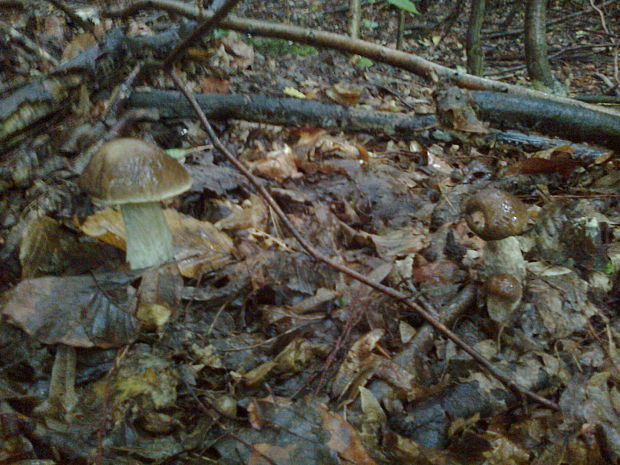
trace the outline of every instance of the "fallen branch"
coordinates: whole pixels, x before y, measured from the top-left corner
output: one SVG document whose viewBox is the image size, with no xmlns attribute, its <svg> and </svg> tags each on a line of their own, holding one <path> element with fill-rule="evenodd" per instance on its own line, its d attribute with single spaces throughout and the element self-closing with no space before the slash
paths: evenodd
<svg viewBox="0 0 620 465">
<path fill-rule="evenodd" d="M 409 71 L 429 79 L 438 78 L 468 89 L 511 93 L 519 95 L 525 95 L 586 108 L 603 113 L 608 113 L 620 119 L 620 114 L 613 109 L 601 108 L 571 99 L 552 95 L 526 88 L 462 73 L 444 66 L 439 65 L 414 55 L 361 40 L 355 40 L 343 35 L 322 31 L 311 30 L 300 27 L 232 16 L 229 16 L 219 24 L 224 28 L 251 34 L 277 38 L 328 48 L 359 55 Z M 208 18 L 212 13 L 206 12 L 201 17 L 197 10 L 184 3 L 173 0 L 137 0 L 125 8 L 111 10 L 103 14 L 109 17 L 117 18 L 129 16 L 147 9 L 159 9 L 182 15 L 195 20 Z"/>
<path fill-rule="evenodd" d="M 438 126 L 436 115 L 416 115 L 364 110 L 310 100 L 271 97 L 257 94 L 231 95 L 197 94 L 196 98 L 202 110 L 208 118 L 217 119 L 231 118 L 290 127 L 313 126 L 328 129 L 338 129 L 351 132 L 366 132 L 404 139 L 431 140 L 433 131 L 425 131 Z M 575 159 L 586 162 L 594 160 L 606 151 L 566 141 L 510 131 L 498 131 L 492 130 L 487 134 L 476 138 L 476 144 L 494 146 L 498 143 L 506 145 L 522 147 L 526 150 L 541 150 L 564 145 L 572 146 Z M 153 109 L 157 109 L 161 118 L 177 119 L 194 116 L 194 110 L 177 91 L 152 90 L 134 92 L 127 101 L 128 106 Z M 485 118 L 507 125 L 529 121 L 536 123 L 541 119 L 538 112 L 522 118 L 519 113 L 514 117 L 501 111 L 495 115 L 493 109 L 481 98 L 480 105 Z M 598 142 L 603 141 L 604 133 L 600 134 L 595 131 L 591 137 Z M 560 132 L 567 137 L 571 136 L 561 125 L 557 125 Z M 588 111 L 569 106 L 567 111 L 573 109 L 577 112 Z M 620 135 L 613 140 L 620 145 Z M 539 129 L 536 125 L 532 123 L 532 129 Z M 476 91 L 473 98 L 478 102 Z"/>
</svg>

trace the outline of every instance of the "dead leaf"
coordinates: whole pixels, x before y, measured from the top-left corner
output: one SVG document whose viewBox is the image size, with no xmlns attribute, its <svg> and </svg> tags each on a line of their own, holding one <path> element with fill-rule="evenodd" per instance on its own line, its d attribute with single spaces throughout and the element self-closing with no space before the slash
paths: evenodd
<svg viewBox="0 0 620 465">
<path fill-rule="evenodd" d="M 355 429 L 339 415 L 328 410 L 326 406 L 321 403 L 317 403 L 316 406 L 324 427 L 331 435 L 329 442 L 327 444 L 331 449 L 335 451 L 344 459 L 356 465 L 376 465 L 376 463 L 370 456 L 364 447 Z"/>
<path fill-rule="evenodd" d="M 257 173 L 264 176 L 275 179 L 276 181 L 281 182 L 289 178 L 298 178 L 302 176 L 297 169 L 295 158 L 290 146 L 286 145 L 280 149 L 269 152 L 265 154 L 263 159 L 254 162 L 250 164 L 252 170 Z"/>
<path fill-rule="evenodd" d="M 129 343 L 136 337 L 138 326 L 134 314 L 135 302 L 128 293 L 128 284 L 140 275 L 134 274 L 117 273 L 66 277 L 49 277 L 23 280 L 14 289 L 3 296 L 2 314 L 32 337 L 46 344 L 55 344 L 59 343 L 74 347 L 115 347 Z"/>
<path fill-rule="evenodd" d="M 194 277 L 201 273 L 220 267 L 232 261 L 232 239 L 224 233 L 218 230 L 210 223 L 206 221 L 201 221 L 172 209 L 165 209 L 164 214 L 173 237 L 174 255 L 182 275 L 186 277 Z M 125 250 L 125 229 L 120 212 L 110 207 L 97 212 L 88 218 L 81 226 L 81 230 L 86 234 Z"/>
</svg>

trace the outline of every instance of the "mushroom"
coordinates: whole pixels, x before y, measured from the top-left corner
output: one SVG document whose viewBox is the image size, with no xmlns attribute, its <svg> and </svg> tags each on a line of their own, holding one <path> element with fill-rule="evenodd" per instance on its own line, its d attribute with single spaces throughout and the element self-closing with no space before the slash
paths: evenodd
<svg viewBox="0 0 620 465">
<path fill-rule="evenodd" d="M 104 144 L 92 157 L 82 174 L 80 180 L 81 187 L 90 194 L 95 204 L 104 206 L 119 205 L 126 230 L 126 258 L 132 270 L 154 266 L 170 261 L 173 257 L 172 237 L 161 207 L 160 201 L 174 197 L 186 191 L 191 187 L 192 179 L 183 166 L 157 146 L 135 138 L 118 138 Z"/>
<path fill-rule="evenodd" d="M 486 295 L 487 312 L 492 320 L 501 324 L 506 324 L 509 320 L 512 311 L 517 308 L 522 296 L 522 286 L 519 280 L 508 274 L 501 273 L 490 277 L 485 283 L 484 288 Z"/>
<path fill-rule="evenodd" d="M 526 205 L 514 196 L 506 192 L 493 188 L 486 188 L 473 195 L 467 202 L 465 211 L 467 223 L 471 230 L 484 240 L 488 241 L 483 253 L 482 276 L 487 277 L 497 274 L 509 274 L 521 282 L 525 276 L 525 262 L 516 236 L 522 233 L 525 229 L 529 218 Z"/>
</svg>

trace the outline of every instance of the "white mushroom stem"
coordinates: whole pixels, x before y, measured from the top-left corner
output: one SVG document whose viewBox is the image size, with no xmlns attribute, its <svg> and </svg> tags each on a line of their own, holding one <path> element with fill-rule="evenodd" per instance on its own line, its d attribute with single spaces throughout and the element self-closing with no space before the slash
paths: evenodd
<svg viewBox="0 0 620 465">
<path fill-rule="evenodd" d="M 121 211 L 126 230 L 126 257 L 131 269 L 139 269 L 159 265 L 169 261 L 173 258 L 172 237 L 161 207 L 160 202 L 147 202 L 143 203 L 132 203 L 121 205 Z"/>
<path fill-rule="evenodd" d="M 500 240 L 488 241 L 483 251 L 483 260 L 482 273 L 485 278 L 502 273 L 514 276 L 519 282 L 523 282 L 526 274 L 526 263 L 522 254 L 518 238 L 511 236 Z"/>
<path fill-rule="evenodd" d="M 56 355 L 52 369 L 48 399 L 48 406 L 55 410 L 63 411 L 69 413 L 74 409 L 77 402 L 77 396 L 75 390 L 76 358 L 76 353 L 73 347 L 58 343 Z"/>
</svg>

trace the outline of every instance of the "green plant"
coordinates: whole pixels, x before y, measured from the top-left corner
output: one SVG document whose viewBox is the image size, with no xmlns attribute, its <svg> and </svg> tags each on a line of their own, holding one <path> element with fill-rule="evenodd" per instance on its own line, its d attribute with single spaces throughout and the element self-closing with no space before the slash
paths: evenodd
<svg viewBox="0 0 620 465">
<path fill-rule="evenodd" d="M 398 8 L 406 11 L 415 15 L 420 14 L 418 10 L 416 8 L 414 4 L 414 3 L 409 0 L 387 0 L 388 3 Z"/>
</svg>

